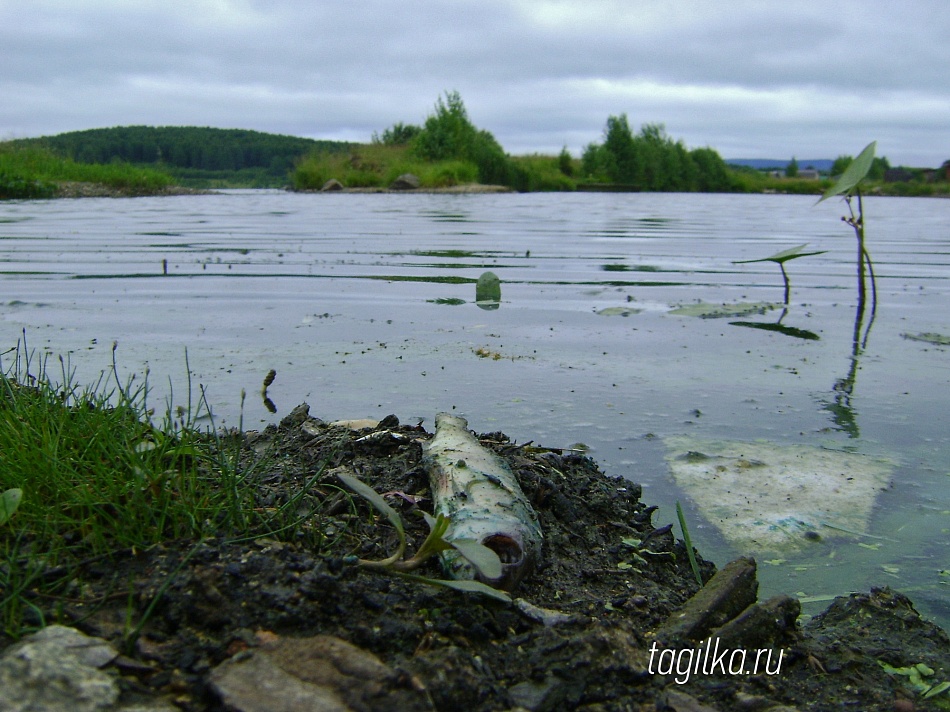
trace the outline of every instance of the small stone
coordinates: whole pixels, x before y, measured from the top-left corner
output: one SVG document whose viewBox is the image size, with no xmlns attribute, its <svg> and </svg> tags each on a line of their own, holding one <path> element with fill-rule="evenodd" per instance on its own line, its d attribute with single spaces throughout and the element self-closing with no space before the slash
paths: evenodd
<svg viewBox="0 0 950 712">
<path fill-rule="evenodd" d="M 291 712 L 317 710 L 328 712 L 390 712 L 395 709 L 413 712 L 431 709 L 424 692 L 414 687 L 411 680 L 390 668 L 369 652 L 333 636 L 319 635 L 307 638 L 281 638 L 261 648 L 244 652 L 222 663 L 211 672 L 210 679 L 213 688 L 228 708 L 240 712 Z"/>
<path fill-rule="evenodd" d="M 119 697 L 119 690 L 114 678 L 98 669 L 115 658 L 118 653 L 104 640 L 87 636 L 71 628 L 57 625 L 48 627 L 8 648 L 0 659 L 0 689 L 2 693 L 0 708 L 12 710 L 69 710 L 73 712 L 94 712 L 109 710 Z"/>
<path fill-rule="evenodd" d="M 418 189 L 421 184 L 419 178 L 413 174 L 407 173 L 397 177 L 390 186 L 390 189 L 395 190 L 411 190 Z"/>
</svg>

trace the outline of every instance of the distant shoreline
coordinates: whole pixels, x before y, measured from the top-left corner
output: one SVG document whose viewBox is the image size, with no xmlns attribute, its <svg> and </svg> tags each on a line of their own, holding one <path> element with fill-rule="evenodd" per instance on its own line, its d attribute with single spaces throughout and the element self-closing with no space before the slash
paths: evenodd
<svg viewBox="0 0 950 712">
<path fill-rule="evenodd" d="M 103 198 L 156 197 L 194 195 L 212 195 L 219 194 L 220 190 L 191 188 L 182 186 L 168 186 L 153 192 L 147 191 L 130 191 L 98 183 L 65 181 L 57 184 L 56 192 L 52 199 Z M 483 184 L 465 184 L 453 186 L 407 189 L 397 189 L 378 187 L 363 187 L 343 188 L 335 190 L 296 190 L 289 188 L 284 189 L 289 193 L 310 194 L 466 194 L 470 195 L 517 193 L 514 189 L 506 186 Z M 601 186 L 585 185 L 574 192 L 584 193 L 595 192 L 644 192 L 631 190 L 627 187 L 605 184 Z M 904 196 L 881 192 L 870 192 L 865 197 L 919 197 L 950 198 L 950 194 L 945 193 L 917 196 Z M 759 193 L 765 195 L 800 195 L 803 193 L 791 192 L 786 193 L 773 190 L 766 190 Z M 813 195 L 820 195 L 820 191 L 816 191 Z M 553 192 L 551 191 L 530 191 L 534 192 Z"/>
</svg>

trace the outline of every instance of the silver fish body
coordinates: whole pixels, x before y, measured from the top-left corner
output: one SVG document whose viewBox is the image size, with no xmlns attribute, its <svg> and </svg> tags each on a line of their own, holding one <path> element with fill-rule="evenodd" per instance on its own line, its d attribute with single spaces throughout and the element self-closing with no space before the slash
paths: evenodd
<svg viewBox="0 0 950 712">
<path fill-rule="evenodd" d="M 478 574 L 474 566 L 455 549 L 442 552 L 442 559 L 449 575 L 457 579 L 478 579 L 496 588 L 511 590 L 533 569 L 540 557 L 542 542 L 542 532 L 536 514 L 506 462 L 496 454 L 480 444 L 469 430 L 466 419 L 447 413 L 439 413 L 436 417 L 436 434 L 424 447 L 424 456 L 429 477 L 435 512 L 449 518 L 450 524 L 444 538 L 450 542 L 461 539 L 474 540 L 495 551 L 502 562 L 502 576 L 489 581 Z"/>
</svg>

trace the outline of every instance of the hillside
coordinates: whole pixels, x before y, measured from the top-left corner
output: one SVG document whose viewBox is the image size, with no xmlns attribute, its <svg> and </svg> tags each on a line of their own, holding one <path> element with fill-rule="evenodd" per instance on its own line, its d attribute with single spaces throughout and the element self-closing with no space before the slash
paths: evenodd
<svg viewBox="0 0 950 712">
<path fill-rule="evenodd" d="M 239 129 L 223 129 L 204 127 L 172 127 L 129 126 L 76 131 L 33 139 L 22 139 L 11 143 L 22 145 L 40 145 L 79 163 L 109 164 L 118 161 L 139 165 L 154 165 L 163 169 L 183 184 L 204 187 L 227 185 L 245 185 L 251 187 L 279 187 L 287 184 L 289 175 L 300 158 L 317 150 L 332 152 L 346 150 L 348 144 Z"/>
</svg>

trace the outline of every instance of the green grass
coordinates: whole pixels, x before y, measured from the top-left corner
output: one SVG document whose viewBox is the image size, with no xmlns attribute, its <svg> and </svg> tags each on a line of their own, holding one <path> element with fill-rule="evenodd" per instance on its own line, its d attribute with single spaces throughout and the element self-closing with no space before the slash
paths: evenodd
<svg viewBox="0 0 950 712">
<path fill-rule="evenodd" d="M 510 159 L 514 172 L 524 181 L 518 190 L 531 191 L 572 191 L 576 189 L 576 181 L 561 170 L 561 159 L 557 156 L 530 154 L 532 155 L 516 156 Z M 580 174 L 580 161 L 571 160 L 569 164 L 574 175 Z"/>
<path fill-rule="evenodd" d="M 400 174 L 411 173 L 418 177 L 422 188 L 438 188 L 477 183 L 479 172 L 476 164 L 465 159 L 429 161 L 415 155 L 410 146 L 400 145 L 365 144 L 352 146 L 349 152 L 323 152 L 311 155 L 301 161 L 292 175 L 293 188 L 300 190 L 319 190 L 329 179 L 336 179 L 347 188 L 388 187 Z M 534 155 L 508 158 L 508 186 L 521 191 L 567 191 L 576 189 L 576 182 L 560 170 L 558 156 Z"/>
<path fill-rule="evenodd" d="M 732 168 L 732 176 L 737 191 L 751 193 L 770 193 L 814 195 L 819 196 L 835 182 L 830 178 L 811 179 L 774 177 L 753 169 Z M 950 183 L 945 181 L 927 182 L 920 180 L 905 182 L 886 182 L 878 180 L 868 181 L 863 191 L 866 196 L 880 195 L 916 197 L 925 197 L 950 194 Z"/>
<path fill-rule="evenodd" d="M 478 172 L 475 164 L 467 161 L 451 160 L 430 162 L 414 157 L 407 146 L 389 146 L 377 144 L 354 145 L 349 152 L 323 152 L 311 155 L 300 162 L 292 176 L 293 187 L 299 190 L 319 190 L 329 179 L 336 179 L 347 188 L 388 187 L 400 175 L 410 173 L 418 176 L 422 188 L 447 187 L 477 182 Z"/>
<path fill-rule="evenodd" d="M 140 195 L 153 194 L 174 184 L 174 179 L 166 173 L 155 169 L 138 167 L 126 163 L 92 164 L 78 163 L 70 159 L 61 157 L 46 149 L 35 147 L 15 147 L 8 144 L 0 144 L 0 198 L 52 197 L 56 193 L 55 185 L 62 182 L 79 182 L 100 184 L 129 195 Z"/>
<path fill-rule="evenodd" d="M 84 562 L 121 556 L 172 540 L 200 541 L 210 536 L 237 540 L 267 535 L 304 541 L 317 550 L 324 544 L 318 523 L 322 502 L 307 493 L 313 483 L 324 475 L 322 467 L 295 492 L 287 491 L 284 501 L 263 506 L 256 500 L 255 475 L 258 468 L 246 468 L 238 457 L 244 436 L 198 428 L 198 419 L 209 412 L 203 391 L 193 403 L 189 379 L 187 406 L 172 408 L 170 400 L 163 418 L 155 425 L 148 403 L 148 376 L 121 381 L 116 363 L 91 386 L 78 387 L 68 362 L 61 358 L 54 364 L 19 345 L 4 355 L 0 373 L 0 492 L 19 488 L 23 494 L 17 511 L 0 528 L 0 632 L 14 637 L 39 624 L 37 600 L 48 601 L 62 595 Z"/>
</svg>

